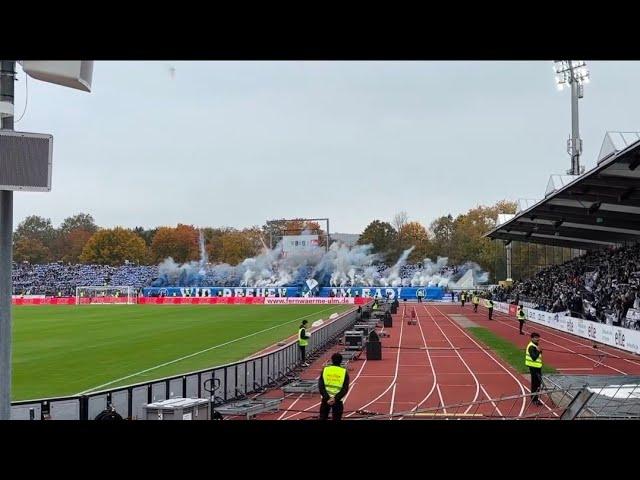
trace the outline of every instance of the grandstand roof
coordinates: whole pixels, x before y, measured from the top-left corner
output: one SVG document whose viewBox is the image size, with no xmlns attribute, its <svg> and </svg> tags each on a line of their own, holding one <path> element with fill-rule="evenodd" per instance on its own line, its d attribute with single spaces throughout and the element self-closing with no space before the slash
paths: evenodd
<svg viewBox="0 0 640 480">
<path fill-rule="evenodd" d="M 593 249 L 640 240 L 640 161 L 640 134 L 633 132 L 608 132 L 604 140 L 596 166 L 582 176 L 570 176 L 552 175 L 548 183 L 544 199 L 529 205 L 523 205 L 511 219 L 499 217 L 496 228 L 484 235 L 493 239 L 512 240 L 582 249 Z"/>
</svg>

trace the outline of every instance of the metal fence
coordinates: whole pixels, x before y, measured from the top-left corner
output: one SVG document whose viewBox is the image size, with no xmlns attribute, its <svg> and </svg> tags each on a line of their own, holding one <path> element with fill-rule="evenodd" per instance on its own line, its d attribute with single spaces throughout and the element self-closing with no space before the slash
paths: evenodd
<svg viewBox="0 0 640 480">
<path fill-rule="evenodd" d="M 600 376 L 593 378 L 585 376 L 578 380 L 565 376 L 558 375 L 546 377 L 542 390 L 536 394 L 532 393 L 510 395 L 470 402 L 436 406 L 428 408 L 415 408 L 407 411 L 390 414 L 366 411 L 356 411 L 353 420 L 391 420 L 395 419 L 424 420 L 486 420 L 490 419 L 509 420 L 640 420 L 640 377 L 633 377 L 625 383 Z M 537 394 L 542 402 L 541 406 L 534 405 L 531 400 Z"/>
<path fill-rule="evenodd" d="M 18 420 L 86 420 L 93 419 L 110 405 L 124 418 L 137 419 L 144 419 L 144 406 L 149 403 L 175 398 L 209 398 L 209 393 L 205 388 L 205 382 L 215 383 L 218 387 L 215 392 L 217 402 L 221 403 L 241 398 L 253 393 L 258 393 L 277 384 L 282 379 L 291 373 L 300 362 L 297 341 L 291 341 L 280 348 L 264 354 L 237 362 L 208 369 L 82 395 L 12 402 L 11 419 Z M 308 355 L 312 356 L 338 337 L 347 329 L 355 324 L 358 315 L 357 310 L 353 309 L 341 315 L 333 321 L 312 332 L 307 349 Z"/>
</svg>

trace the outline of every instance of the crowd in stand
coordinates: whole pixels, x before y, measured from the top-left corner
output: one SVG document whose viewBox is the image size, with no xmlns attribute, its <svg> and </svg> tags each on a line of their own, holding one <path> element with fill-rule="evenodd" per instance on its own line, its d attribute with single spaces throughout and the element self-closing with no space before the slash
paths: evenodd
<svg viewBox="0 0 640 480">
<path fill-rule="evenodd" d="M 157 266 L 147 266 L 127 265 L 115 267 L 101 265 L 67 264 L 62 262 L 45 264 L 31 264 L 27 262 L 16 264 L 15 262 L 12 269 L 13 295 L 75 296 L 77 286 L 129 286 L 140 288 L 149 285 L 152 279 L 158 275 Z"/>
<path fill-rule="evenodd" d="M 510 288 L 497 287 L 493 294 L 495 300 L 514 302 L 532 302 L 536 309 L 553 312 L 571 312 L 571 316 L 623 326 L 630 326 L 626 320 L 629 309 L 640 309 L 640 244 L 620 248 L 591 251 L 586 254 L 559 265 L 548 267 L 529 279 L 514 283 Z M 637 322 L 633 322 L 633 327 L 637 327 Z"/>
<path fill-rule="evenodd" d="M 75 296 L 77 286 L 131 286 L 139 289 L 150 285 L 159 274 L 157 266 L 127 265 L 117 267 L 91 264 L 69 264 L 61 262 L 44 264 L 33 264 L 25 262 L 12 264 L 13 295 Z M 402 265 L 399 272 L 401 278 L 411 279 L 415 273 L 423 268 L 422 263 Z M 389 269 L 389 265 L 381 264 L 376 266 L 380 274 Z M 441 274 L 453 272 L 455 267 L 445 267 L 440 270 Z"/>
</svg>

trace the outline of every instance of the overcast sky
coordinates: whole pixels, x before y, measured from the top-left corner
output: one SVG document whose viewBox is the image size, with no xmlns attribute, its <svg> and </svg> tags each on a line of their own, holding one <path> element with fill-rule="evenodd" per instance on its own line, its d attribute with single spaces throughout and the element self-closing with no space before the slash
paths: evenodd
<svg viewBox="0 0 640 480">
<path fill-rule="evenodd" d="M 373 219 L 390 220 L 394 213 L 404 209 L 411 219 L 427 224 L 441 214 L 459 214 L 478 204 L 491 204 L 501 199 L 541 198 L 550 173 L 564 173 L 571 164 L 565 146 L 570 132 L 570 93 L 555 89 L 552 62 L 95 62 L 92 90 L 91 94 L 28 80 L 28 109 L 15 130 L 54 134 L 52 193 L 15 193 L 15 225 L 29 214 L 50 217 L 56 226 L 67 216 L 81 211 L 92 214 L 100 226 L 149 227 L 185 223 L 200 226 L 261 226 L 267 218 L 330 217 L 332 231 L 358 233 Z M 592 79 L 581 102 L 581 136 L 584 142 L 583 164 L 594 166 L 605 131 L 640 131 L 640 62 L 589 62 Z M 20 70 L 16 90 L 16 119 L 22 113 L 25 100 L 25 78 Z"/>
</svg>

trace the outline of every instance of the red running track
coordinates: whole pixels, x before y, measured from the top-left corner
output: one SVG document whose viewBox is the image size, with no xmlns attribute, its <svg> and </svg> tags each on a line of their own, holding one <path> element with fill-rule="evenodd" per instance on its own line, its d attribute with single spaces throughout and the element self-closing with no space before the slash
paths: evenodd
<svg viewBox="0 0 640 480">
<path fill-rule="evenodd" d="M 345 398 L 345 419 L 362 417 L 357 411 L 365 410 L 383 415 L 395 414 L 394 418 L 421 418 L 401 415 L 413 411 L 440 407 L 439 414 L 471 414 L 494 418 L 526 416 L 545 413 L 551 417 L 551 411 L 547 406 L 535 407 L 525 398 L 503 400 L 499 398 L 529 394 L 529 380 L 515 371 L 492 352 L 479 343 L 447 314 L 461 314 L 458 305 L 445 306 L 441 304 L 412 304 L 401 308 L 398 315 L 394 316 L 393 328 L 385 329 L 392 336 L 380 338 L 383 345 L 383 359 L 379 361 L 366 360 L 364 352 L 360 360 L 350 362 L 348 369 L 351 380 L 350 390 Z M 259 419 L 284 420 L 317 418 L 320 398 L 318 394 L 292 394 L 285 396 L 279 413 L 260 415 Z M 301 377 L 305 379 L 316 379 L 336 348 L 325 354 L 304 371 Z M 416 309 L 417 325 L 410 325 L 402 318 L 408 317 L 412 307 Z M 265 393 L 265 397 L 283 396 L 281 389 Z M 464 404 L 453 412 L 442 407 Z M 467 308 L 463 313 L 471 320 L 471 310 Z"/>
<path fill-rule="evenodd" d="M 493 320 L 488 320 L 488 311 L 483 306 L 477 313 L 473 313 L 473 307 L 468 305 L 464 307 L 453 304 L 446 304 L 438 307 L 443 313 L 464 315 L 478 325 L 488 329 L 522 348 L 523 352 L 530 338 L 530 333 L 536 330 L 541 336 L 540 345 L 543 350 L 544 362 L 557 370 L 559 374 L 572 375 L 640 375 L 640 357 L 628 352 L 600 344 L 594 349 L 594 341 L 580 337 L 533 322 L 526 322 L 523 330 L 526 335 L 519 335 L 519 322 L 509 315 L 494 311 Z"/>
</svg>

